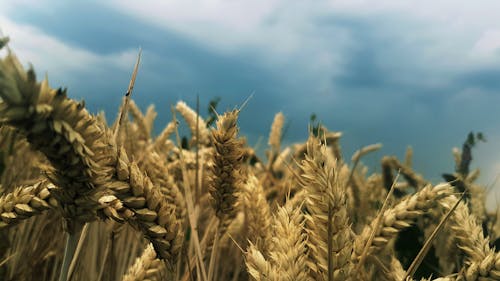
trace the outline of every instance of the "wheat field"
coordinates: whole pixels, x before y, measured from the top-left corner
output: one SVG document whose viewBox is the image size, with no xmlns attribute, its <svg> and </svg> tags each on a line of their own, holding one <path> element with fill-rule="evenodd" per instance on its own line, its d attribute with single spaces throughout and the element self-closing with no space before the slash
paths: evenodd
<svg viewBox="0 0 500 281">
<path fill-rule="evenodd" d="M 282 145 L 285 115 L 277 113 L 270 127 L 265 157 L 260 157 L 238 132 L 239 108 L 215 116 L 215 120 L 204 119 L 182 100 L 172 107 L 173 120 L 155 137 L 152 132 L 156 113 L 154 105 L 142 112 L 131 97 L 137 66 L 116 120 L 108 124 L 104 113 L 90 114 L 83 104 L 68 97 L 66 90 L 50 88 L 47 79 L 38 82 L 33 69 L 25 69 L 9 49 L 8 54 L 0 60 L 0 150 L 1 154 L 0 221 L 0 280 L 135 280 L 278 280 L 282 281 L 303 280 L 500 280 L 500 254 L 494 250 L 500 231 L 496 213 L 485 209 L 486 187 L 477 184 L 478 170 L 469 171 L 471 144 L 466 142 L 461 152 L 455 150 L 456 172 L 446 175 L 443 183 L 432 183 L 412 169 L 412 150 L 408 149 L 404 160 L 388 155 L 381 159 L 381 173 L 369 173 L 361 160 L 367 154 L 381 148 L 380 144 L 367 145 L 349 158 L 344 157 L 340 146 L 341 132 L 332 131 L 319 124 L 311 124 L 309 139 L 286 147 Z M 177 118 L 184 119 L 190 130 L 189 138 L 180 138 Z"/>
</svg>

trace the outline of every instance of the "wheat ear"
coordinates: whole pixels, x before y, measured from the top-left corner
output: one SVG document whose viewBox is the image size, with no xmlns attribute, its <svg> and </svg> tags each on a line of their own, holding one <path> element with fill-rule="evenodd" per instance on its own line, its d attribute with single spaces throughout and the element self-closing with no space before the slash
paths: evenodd
<svg viewBox="0 0 500 281">
<path fill-rule="evenodd" d="M 156 258 L 156 254 L 154 249 L 152 245 L 148 244 L 144 250 L 141 256 L 137 258 L 135 262 L 129 269 L 127 273 L 122 280 L 125 281 L 158 281 L 165 280 L 167 272 L 164 262 L 161 260 Z"/>
<path fill-rule="evenodd" d="M 164 150 L 166 146 L 167 141 L 168 141 L 170 136 L 174 133 L 176 126 L 174 122 L 169 122 L 165 128 L 162 131 L 155 139 L 153 143 L 153 146 L 154 150 L 159 151 L 166 152 Z"/>
<path fill-rule="evenodd" d="M 478 280 L 500 280 L 500 253 L 495 253 L 494 249 L 490 248 L 489 244 L 490 242 L 488 238 L 484 236 L 482 226 L 477 222 L 477 218 L 471 214 L 465 203 L 460 202 L 457 207 L 450 220 L 451 230 L 454 235 L 458 247 L 465 255 L 465 269 L 464 276 L 467 281 Z M 447 199 L 443 204 L 447 207 L 457 201 L 458 199 L 454 196 Z"/>
<path fill-rule="evenodd" d="M 270 147 L 270 151 L 268 151 L 269 164 L 268 168 L 271 168 L 273 163 L 276 159 L 277 155 L 279 154 L 281 149 L 281 145 L 282 133 L 285 120 L 284 116 L 282 112 L 280 112 L 275 115 L 270 131 L 268 143 Z"/>
<path fill-rule="evenodd" d="M 140 139 L 147 140 L 151 139 L 150 138 L 151 128 L 141 111 L 138 107 L 136 103 L 131 99 L 129 103 L 128 112 L 131 112 L 130 113 L 134 119 L 134 121 L 137 125 L 139 133 Z"/>
<path fill-rule="evenodd" d="M 101 185 L 109 179 L 103 171 L 113 164 L 107 156 L 111 147 L 105 142 L 104 131 L 99 127 L 95 118 L 88 113 L 83 104 L 67 98 L 65 90 L 54 90 L 49 87 L 46 79 L 41 83 L 36 83 L 35 72 L 31 69 L 25 72 L 14 54 L 10 54 L 0 62 L 0 95 L 2 99 L 0 106 L 0 115 L 3 123 L 7 123 L 16 127 L 25 133 L 29 142 L 46 156 L 55 169 L 48 175 L 56 187 L 51 192 L 55 199 L 59 201 L 60 209 L 66 220 L 66 229 L 71 233 L 75 226 L 95 219 L 100 207 L 98 200 L 105 191 Z"/>
<path fill-rule="evenodd" d="M 186 215 L 186 206 L 184 196 L 180 190 L 177 184 L 169 173 L 167 166 L 167 161 L 156 152 L 152 151 L 143 160 L 143 164 L 144 168 L 154 185 L 159 186 L 161 191 L 168 203 L 175 207 L 176 212 L 176 216 L 178 220 L 183 221 Z"/>
<path fill-rule="evenodd" d="M 175 106 L 176 110 L 180 113 L 187 123 L 190 129 L 192 137 L 192 143 L 198 143 L 201 145 L 209 144 L 208 143 L 210 140 L 209 135 L 209 131 L 205 122 L 198 114 L 183 101 L 179 101 Z M 200 138 L 197 142 L 196 138 L 197 133 Z"/>
<path fill-rule="evenodd" d="M 271 234 L 271 213 L 269 205 L 266 200 L 263 188 L 260 182 L 254 175 L 249 175 L 247 181 L 243 186 L 243 190 L 239 199 L 243 208 L 245 215 L 245 223 L 247 227 L 247 239 L 263 252 L 267 250 L 270 244 Z"/>
<path fill-rule="evenodd" d="M 273 222 L 273 230 L 274 228 L 270 257 L 271 261 L 276 267 L 280 280 L 287 281 L 302 281 L 311 280 L 309 274 L 309 269 L 307 263 L 307 236 L 304 230 L 304 217 L 301 212 L 300 208 L 290 209 L 286 207 L 279 207 Z"/>
<path fill-rule="evenodd" d="M 182 244 L 183 232 L 180 222 L 176 219 L 175 206 L 168 203 L 158 187 L 153 185 L 149 177 L 139 170 L 137 164 L 130 162 L 123 148 L 119 152 L 116 170 L 116 176 L 119 181 L 113 181 L 109 183 L 109 187 L 116 192 L 116 196 L 122 200 L 124 206 L 133 212 L 135 220 L 130 222 L 138 226 L 152 244 L 160 257 L 166 260 L 171 269 L 173 269 Z"/>
<path fill-rule="evenodd" d="M 219 117 L 216 123 L 217 127 L 212 133 L 212 140 L 215 151 L 212 157 L 213 162 L 211 169 L 211 174 L 209 182 L 209 191 L 213 200 L 212 205 L 216 215 L 220 221 L 219 230 L 222 234 L 236 213 L 235 206 L 237 199 L 237 192 L 239 191 L 242 178 L 240 167 L 242 161 L 243 147 L 244 143 L 242 139 L 237 138 L 238 130 L 237 124 L 238 110 L 234 110 Z"/>
<path fill-rule="evenodd" d="M 305 227 L 309 237 L 307 245 L 310 249 L 307 263 L 311 271 L 311 277 L 317 280 L 346 280 L 350 274 L 351 266 L 350 258 L 352 250 L 352 235 L 347 214 L 346 183 L 348 171 L 337 163 L 327 152 L 327 147 L 321 144 L 318 139 L 311 136 L 307 142 L 307 153 L 300 166 L 302 173 L 302 183 L 306 192 L 305 206 L 308 212 L 305 216 Z"/>
<path fill-rule="evenodd" d="M 387 210 L 382 214 L 381 223 L 375 231 L 375 236 L 369 249 L 368 254 L 372 254 L 380 252 L 388 243 L 392 239 L 402 230 L 410 226 L 417 218 L 421 216 L 430 209 L 436 206 L 441 199 L 452 194 L 453 190 L 451 186 L 447 184 L 440 184 L 435 186 L 428 185 L 416 193 L 404 199 L 392 208 Z M 354 244 L 354 251 L 353 255 L 354 263 L 360 257 L 374 226 L 374 222 L 364 228 L 361 234 L 356 237 Z"/>
<path fill-rule="evenodd" d="M 269 261 L 267 261 L 260 251 L 251 243 L 246 253 L 246 262 L 247 270 L 252 280 L 259 281 L 276 281 L 280 280 L 279 275 L 275 267 L 273 267 Z"/>
<path fill-rule="evenodd" d="M 53 208 L 57 207 L 57 202 L 51 195 L 49 189 L 54 186 L 46 181 L 39 181 L 31 186 L 19 187 L 12 192 L 4 195 L 0 197 L 0 228 L 8 227 L 18 223 L 23 220 L 39 214 L 44 211 Z"/>
</svg>

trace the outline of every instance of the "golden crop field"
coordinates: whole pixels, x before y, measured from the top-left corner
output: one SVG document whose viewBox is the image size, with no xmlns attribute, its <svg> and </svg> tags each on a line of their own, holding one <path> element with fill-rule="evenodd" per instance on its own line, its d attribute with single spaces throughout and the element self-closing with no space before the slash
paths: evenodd
<svg viewBox="0 0 500 281">
<path fill-rule="evenodd" d="M 115 122 L 108 123 L 103 113 L 89 114 L 84 103 L 68 98 L 66 90 L 51 88 L 46 80 L 38 81 L 33 69 L 25 69 L 11 51 L 0 60 L 0 149 L 1 153 L 0 204 L 0 280 L 184 280 L 329 280 L 500 280 L 500 254 L 494 250 L 500 231 L 497 215 L 485 209 L 486 187 L 476 184 L 479 171 L 469 169 L 471 148 L 479 135 L 470 135 L 462 150 L 455 153 L 456 172 L 445 176 L 448 182 L 433 184 L 412 169 L 412 150 L 408 150 L 404 160 L 388 155 L 381 159 L 382 172 L 369 174 L 361 159 L 367 154 L 380 148 L 380 144 L 369 145 L 355 153 L 351 158 L 343 156 L 339 142 L 342 134 L 318 124 L 311 124 L 309 138 L 304 142 L 284 147 L 281 142 L 285 115 L 278 113 L 271 125 L 265 157 L 259 157 L 239 133 L 238 124 L 239 108 L 217 115 L 214 124 L 198 116 L 195 110 L 182 101 L 172 107 L 173 120 L 155 137 L 151 132 L 157 114 L 153 105 L 142 113 L 129 94 L 125 97 Z M 192 135 L 182 143 L 177 118 L 184 119 Z M 133 77 L 128 94 L 133 89 Z"/>
</svg>

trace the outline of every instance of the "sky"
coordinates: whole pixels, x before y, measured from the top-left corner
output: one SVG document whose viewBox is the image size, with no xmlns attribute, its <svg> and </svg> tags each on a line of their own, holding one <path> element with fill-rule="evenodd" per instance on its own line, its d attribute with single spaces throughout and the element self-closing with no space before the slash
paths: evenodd
<svg viewBox="0 0 500 281">
<path fill-rule="evenodd" d="M 195 108 L 196 96 L 200 96 L 201 114 L 206 114 L 206 106 L 212 98 L 221 97 L 218 111 L 236 108 L 252 96 L 240 116 L 241 132 L 253 146 L 260 138 L 265 145 L 274 114 L 281 111 L 285 114 L 288 126 L 284 140 L 286 144 L 306 140 L 310 113 L 315 113 L 320 121 L 330 129 L 344 132 L 341 143 L 346 159 L 362 146 L 379 142 L 384 145 L 382 150 L 366 157 L 365 162 L 374 171 L 380 171 L 379 159 L 386 154 L 397 155 L 401 160 L 408 145 L 414 148 L 414 168 L 433 181 L 439 181 L 441 173 L 453 171 L 454 165 L 451 148 L 461 146 L 470 131 L 483 132 L 488 140 L 473 149 L 473 166 L 481 169 L 480 183 L 491 185 L 500 172 L 500 24 L 497 12 L 500 8 L 499 1 L 459 1 L 343 0 L 339 1 L 263 0 L 215 0 L 153 1 L 113 0 L 105 1 L 19 0 L 0 2 L 0 31 L 11 38 L 10 46 L 24 64 L 33 64 L 40 78 L 47 74 L 52 87 L 68 87 L 70 98 L 83 99 L 91 112 L 105 110 L 109 119 L 114 118 L 121 98 L 126 90 L 139 48 L 142 48 L 142 59 L 133 95 L 141 109 L 154 103 L 159 114 L 155 125 L 157 132 L 171 119 L 170 106 L 182 99 Z M 497 194 L 489 197 L 489 204 L 496 204 Z"/>
</svg>

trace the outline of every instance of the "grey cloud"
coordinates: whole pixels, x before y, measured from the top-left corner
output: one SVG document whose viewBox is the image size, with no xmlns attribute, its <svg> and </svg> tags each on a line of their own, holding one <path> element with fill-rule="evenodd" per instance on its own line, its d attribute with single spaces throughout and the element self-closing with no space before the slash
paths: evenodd
<svg viewBox="0 0 500 281">
<path fill-rule="evenodd" d="M 259 136 L 267 137 L 274 114 L 282 109 L 290 123 L 286 138 L 286 143 L 306 139 L 309 114 L 313 112 L 331 129 L 345 131 L 345 136 L 342 142 L 347 157 L 361 146 L 376 142 L 384 142 L 384 149 L 379 155 L 387 153 L 402 157 L 407 144 L 415 147 L 415 168 L 434 179 L 439 179 L 439 173 L 453 170 L 453 163 L 449 148 L 460 145 L 469 130 L 491 130 L 500 128 L 495 112 L 499 110 L 500 68 L 480 68 L 473 70 L 447 69 L 445 64 L 429 63 L 427 56 L 437 38 L 426 35 L 426 29 L 432 26 L 395 16 L 362 17 L 346 15 L 320 16 L 310 22 L 313 33 L 308 35 L 309 42 L 303 42 L 303 52 L 292 56 L 283 65 L 273 65 L 257 52 L 243 48 L 240 52 L 231 55 L 217 52 L 180 34 L 129 19 L 94 2 L 90 4 L 57 4 L 57 16 L 52 17 L 28 10 L 13 14 L 15 20 L 32 24 L 68 43 L 99 53 L 112 53 L 142 46 L 144 50 L 143 64 L 140 70 L 134 95 L 142 108 L 153 102 L 159 111 L 159 126 L 171 119 L 169 105 L 183 98 L 193 107 L 199 93 L 203 113 L 209 100 L 217 95 L 221 97 L 220 111 L 240 105 L 254 90 L 255 94 L 241 116 L 242 134 L 247 135 L 253 144 Z M 101 77 L 94 77 L 90 71 L 76 78 L 64 77 L 71 81 L 70 92 L 77 97 L 84 97 L 91 110 L 104 109 L 109 112 L 108 117 L 113 118 L 130 76 L 129 72 L 105 69 L 100 71 Z M 315 68 L 310 65 L 316 50 L 340 56 L 339 74 L 330 68 Z M 476 88 L 481 94 L 471 100 L 457 96 L 468 88 Z M 376 154 L 369 161 L 374 167 L 378 167 Z M 272 18 L 268 24 L 280 19 Z"/>
</svg>

